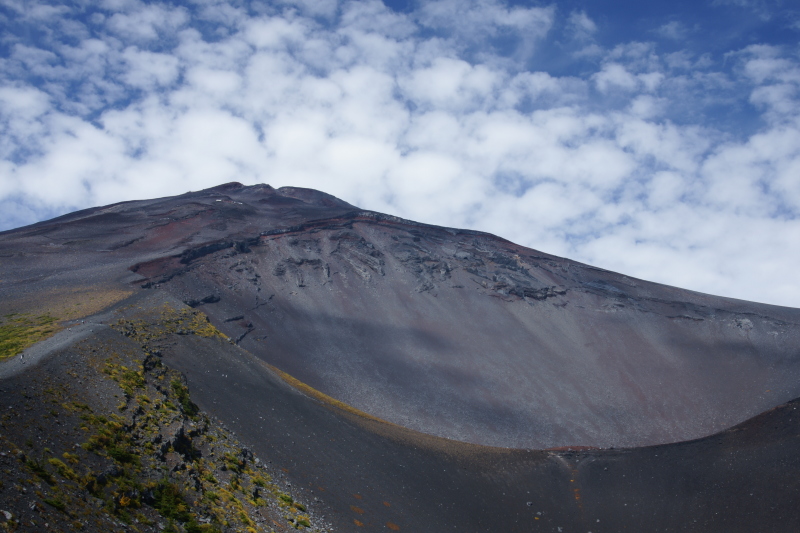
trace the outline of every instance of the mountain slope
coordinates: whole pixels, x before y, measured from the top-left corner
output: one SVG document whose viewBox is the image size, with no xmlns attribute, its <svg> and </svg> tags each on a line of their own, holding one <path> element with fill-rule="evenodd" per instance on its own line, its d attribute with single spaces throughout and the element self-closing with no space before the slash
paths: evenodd
<svg viewBox="0 0 800 533">
<path fill-rule="evenodd" d="M 799 528 L 800 430 L 794 398 L 800 397 L 800 310 L 736 301 L 646 282 L 528 249 L 488 234 L 425 225 L 362 210 L 316 190 L 232 184 L 174 197 L 95 208 L 0 234 L 0 329 L 23 345 L 59 331 L 26 351 L 0 362 L 0 400 L 12 407 L 1 436 L 11 443 L 30 425 L 16 397 L 47 401 L 40 375 L 46 373 L 52 387 L 75 388 L 75 379 L 89 392 L 109 390 L 93 369 L 74 366 L 82 345 L 103 346 L 93 357 L 149 358 L 182 375 L 192 402 L 268 464 L 275 479 L 309 505 L 317 525 L 328 521 L 336 531 L 477 531 L 795 531 Z M 280 516 L 288 508 L 276 506 L 277 514 L 251 518 L 257 532 L 302 525 Z M 135 396 L 123 408 L 115 401 L 93 405 L 96 416 L 130 416 Z M 194 322 L 163 329 L 165 309 Z M 12 486 L 0 486 L 0 510 L 19 495 Z M 112 510 L 106 527 L 126 530 Z M 37 531 L 27 518 L 19 523 L 20 531 Z M 152 467 L 170 469 L 165 455 Z M 198 334 L 208 328 L 229 338 Z M 67 519 L 54 530 L 70 530 Z M 192 493 L 202 502 L 202 486 Z"/>
</svg>

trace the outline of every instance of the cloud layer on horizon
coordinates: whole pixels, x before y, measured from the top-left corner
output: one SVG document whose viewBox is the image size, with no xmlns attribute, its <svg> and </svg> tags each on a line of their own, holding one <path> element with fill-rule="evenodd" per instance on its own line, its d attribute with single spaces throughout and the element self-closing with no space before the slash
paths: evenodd
<svg viewBox="0 0 800 533">
<path fill-rule="evenodd" d="M 597 38 L 602 29 L 591 11 L 512 6 L 496 0 L 434 0 L 402 14 L 375 0 L 284 0 L 267 3 L 197 0 L 181 5 L 134 0 L 75 1 L 69 4 L 0 0 L 4 29 L 0 62 L 0 229 L 7 229 L 80 208 L 125 200 L 177 194 L 230 181 L 318 188 L 362 207 L 430 223 L 488 231 L 528 246 L 638 277 L 711 293 L 800 307 L 800 284 L 793 272 L 800 261 L 800 66 L 796 47 L 755 43 L 719 55 L 659 45 L 656 39 L 676 40 L 695 30 L 681 22 L 653 27 L 653 39 L 606 43 Z M 558 50 L 574 67 L 557 73 L 537 68 L 538 56 Z"/>
</svg>

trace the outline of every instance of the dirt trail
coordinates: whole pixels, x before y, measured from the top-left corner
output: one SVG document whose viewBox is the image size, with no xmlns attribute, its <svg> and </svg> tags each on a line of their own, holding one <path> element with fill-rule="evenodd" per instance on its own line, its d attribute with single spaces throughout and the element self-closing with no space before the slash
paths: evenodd
<svg viewBox="0 0 800 533">
<path fill-rule="evenodd" d="M 19 355 L 0 362 L 0 381 L 17 375 L 37 365 L 54 352 L 69 346 L 87 337 L 95 332 L 108 327 L 107 323 L 113 312 L 107 311 L 83 319 L 69 321 L 62 330 L 52 336 L 29 347 Z"/>
</svg>

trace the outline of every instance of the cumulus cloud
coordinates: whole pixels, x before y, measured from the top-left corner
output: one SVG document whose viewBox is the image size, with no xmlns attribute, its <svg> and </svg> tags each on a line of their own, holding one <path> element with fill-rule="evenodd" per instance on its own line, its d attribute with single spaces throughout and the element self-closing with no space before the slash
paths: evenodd
<svg viewBox="0 0 800 533">
<path fill-rule="evenodd" d="M 780 46 L 755 45 L 729 51 L 721 60 L 690 50 L 661 52 L 654 42 L 633 41 L 597 46 L 598 23 L 584 11 L 561 13 L 553 6 L 516 8 L 498 0 L 424 2 L 408 13 L 396 13 L 377 0 L 240 2 L 197 0 L 182 6 L 137 0 L 107 0 L 94 4 L 21 3 L 1 0 L 8 23 L 3 35 L 7 53 L 0 58 L 0 228 L 10 228 L 74 209 L 129 199 L 176 194 L 231 181 L 314 187 L 358 205 L 430 223 L 486 230 L 529 246 L 636 276 L 706 292 L 800 306 L 800 286 L 789 277 L 800 258 L 800 91 L 800 60 Z M 579 43 L 582 69 L 566 74 L 537 69 L 530 61 L 537 50 L 562 42 Z M 750 127 L 730 130 L 718 126 L 737 109 L 756 117 Z M 676 38 L 686 26 L 666 24 L 659 33 Z"/>
</svg>

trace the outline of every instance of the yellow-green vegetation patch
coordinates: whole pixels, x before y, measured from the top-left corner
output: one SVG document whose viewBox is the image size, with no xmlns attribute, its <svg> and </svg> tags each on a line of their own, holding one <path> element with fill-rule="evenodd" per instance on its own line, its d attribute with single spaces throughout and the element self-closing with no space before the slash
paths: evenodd
<svg viewBox="0 0 800 533">
<path fill-rule="evenodd" d="M 8 301 L 0 301 L 0 314 L 12 312 L 24 312 L 33 315 L 49 314 L 56 317 L 60 320 L 70 320 L 79 319 L 96 313 L 130 296 L 134 292 L 115 288 L 93 287 L 78 287 L 37 292 Z"/>
<path fill-rule="evenodd" d="M 60 500 L 56 498 L 44 498 L 43 502 L 57 509 L 62 512 L 66 512 L 66 504 Z"/>
<path fill-rule="evenodd" d="M 25 311 L 0 315 L 0 361 L 21 354 L 26 348 L 51 336 L 62 329 L 58 322 L 82 318 L 95 313 L 129 296 L 132 292 L 113 289 L 109 290 L 84 288 L 54 291 L 38 295 L 35 299 L 22 299 L 9 302 L 0 302 L 0 306 L 4 311 L 17 310 Z"/>
<path fill-rule="evenodd" d="M 105 453 L 119 463 L 139 464 L 139 456 L 134 448 L 129 429 L 124 418 L 116 414 L 112 414 L 108 417 L 91 414 L 85 414 L 80 416 L 86 423 L 82 428 L 88 430 L 93 427 L 96 431 L 82 446 L 86 450 Z"/>
<path fill-rule="evenodd" d="M 192 333 L 204 337 L 218 337 L 224 339 L 228 338 L 216 328 L 210 321 L 207 315 L 199 311 L 192 309 L 183 309 L 175 320 L 177 324 Z"/>
<path fill-rule="evenodd" d="M 48 463 L 55 468 L 58 474 L 65 478 L 73 481 L 78 479 L 78 477 L 74 470 L 73 470 L 62 461 L 56 458 L 48 458 Z M 72 457 L 78 457 L 73 455 Z"/>
<path fill-rule="evenodd" d="M 163 305 L 158 321 L 150 321 L 138 319 L 120 319 L 112 327 L 129 337 L 144 345 L 153 340 L 161 338 L 168 334 L 189 335 L 196 335 L 208 338 L 219 338 L 223 340 L 229 339 L 211 323 L 207 315 L 195 309 L 189 308 L 178 309 L 168 304 Z"/>
<path fill-rule="evenodd" d="M 139 457 L 138 467 L 153 480 L 152 461 L 162 474 L 161 480 L 142 482 L 134 492 L 140 496 L 125 507 L 155 508 L 166 522 L 163 530 L 189 533 L 223 531 L 270 532 L 262 513 L 286 520 L 285 524 L 296 529 L 314 528 L 305 507 L 280 490 L 266 473 L 258 467 L 252 454 L 209 420 L 191 400 L 189 389 L 180 374 L 163 365 L 160 357 L 163 341 L 174 335 L 191 335 L 228 340 L 210 322 L 202 312 L 189 308 L 178 309 L 166 304 L 156 315 L 143 313 L 117 321 L 112 327 L 140 345 L 144 358 L 135 364 L 128 362 L 124 353 L 117 353 L 98 361 L 95 368 L 117 383 L 126 394 L 117 416 L 81 412 L 89 438 L 84 447 L 104 457 L 112 457 L 124 473 L 132 470 L 110 452 L 111 447 L 120 446 Z M 96 496 L 108 500 L 110 494 L 120 494 L 116 478 L 97 490 Z M 120 502 L 114 500 L 117 515 L 121 517 Z M 131 474 L 140 480 L 141 474 Z"/>
<path fill-rule="evenodd" d="M 59 307 L 56 313 L 65 320 L 79 319 L 96 313 L 130 296 L 134 292 L 116 289 L 105 289 L 88 288 L 84 289 L 75 289 L 63 295 L 59 301 Z M 50 305 L 54 305 L 51 301 Z"/>
<path fill-rule="evenodd" d="M 44 466 L 41 462 L 35 459 L 31 458 L 26 458 L 24 461 L 27 468 L 40 479 L 50 485 L 55 485 L 55 480 L 48 470 Z"/>
<path fill-rule="evenodd" d="M 179 403 L 184 414 L 185 414 L 191 418 L 195 418 L 199 411 L 199 407 L 190 400 L 188 388 L 178 379 L 174 379 L 170 382 L 172 391 Z"/>
<path fill-rule="evenodd" d="M 13 531 L 19 515 L 35 507 L 38 514 L 36 522 L 72 520 L 76 530 L 84 530 L 91 519 L 92 530 L 117 530 L 120 522 L 127 524 L 132 531 L 154 531 L 181 533 L 219 533 L 226 531 L 269 533 L 275 530 L 269 525 L 282 518 L 287 528 L 315 530 L 304 506 L 279 489 L 251 452 L 213 422 L 191 402 L 190 391 L 179 373 L 166 367 L 156 355 L 148 354 L 141 362 L 118 352 L 110 352 L 90 366 L 102 382 L 97 386 L 111 386 L 110 380 L 122 387 L 127 378 L 136 394 L 124 396 L 125 408 L 118 411 L 96 403 L 87 404 L 80 401 L 89 398 L 47 383 L 42 393 L 49 405 L 43 408 L 62 425 L 76 424 L 80 446 L 72 439 L 38 450 L 33 438 L 26 439 L 24 451 L 0 434 L 0 448 L 9 450 L 20 461 L 14 483 L 27 486 L 33 502 L 14 510 L 13 519 L 0 524 L 0 530 Z M 136 377 L 124 378 L 133 366 Z M 2 479 L 11 481 L 6 470 Z"/>
<path fill-rule="evenodd" d="M 171 482 L 166 478 L 159 481 L 152 491 L 153 497 L 153 507 L 157 509 L 164 518 L 168 519 L 168 526 L 166 532 L 171 528 L 175 531 L 174 524 L 176 521 L 182 524 L 185 530 L 190 532 L 194 531 L 201 532 L 216 532 L 220 530 L 215 526 L 210 524 L 206 525 L 202 525 L 198 523 L 197 518 L 191 511 L 191 503 L 187 501 L 181 488 L 176 484 Z"/>
<path fill-rule="evenodd" d="M 140 365 L 138 370 L 133 370 L 121 364 L 115 364 L 110 358 L 107 359 L 102 371 L 118 383 L 128 397 L 133 396 L 135 390 L 144 388 L 145 383 L 143 369 Z"/>
<path fill-rule="evenodd" d="M 395 425 L 389 422 L 364 412 L 350 405 L 335 399 L 303 382 L 276 367 L 263 363 L 288 384 L 309 396 L 348 413 L 377 422 L 389 425 Z"/>
<path fill-rule="evenodd" d="M 59 329 L 56 323 L 57 319 L 47 314 L 36 315 L 15 313 L 3 316 L 0 320 L 0 360 L 18 355 L 28 347 L 50 336 Z"/>
</svg>

